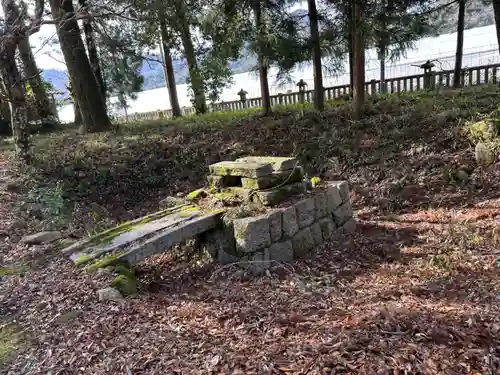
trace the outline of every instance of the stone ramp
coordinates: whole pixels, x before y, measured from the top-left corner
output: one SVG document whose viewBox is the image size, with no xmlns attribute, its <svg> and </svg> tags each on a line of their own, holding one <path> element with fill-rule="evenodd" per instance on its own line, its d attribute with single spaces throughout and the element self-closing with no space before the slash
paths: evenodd
<svg viewBox="0 0 500 375">
<path fill-rule="evenodd" d="M 94 268 L 122 261 L 134 264 L 153 254 L 164 252 L 173 246 L 204 232 L 219 227 L 222 211 L 205 212 L 191 205 L 183 205 L 166 210 L 131 221 L 74 244 L 62 251 L 77 265 L 87 265 Z"/>
</svg>

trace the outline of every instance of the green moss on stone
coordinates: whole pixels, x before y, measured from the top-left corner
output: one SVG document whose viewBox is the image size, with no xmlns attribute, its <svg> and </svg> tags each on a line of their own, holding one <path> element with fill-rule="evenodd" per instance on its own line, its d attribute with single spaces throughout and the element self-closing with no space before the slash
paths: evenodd
<svg viewBox="0 0 500 375">
<path fill-rule="evenodd" d="M 191 201 L 197 200 L 206 196 L 207 194 L 205 190 L 206 189 L 201 188 L 199 189 L 197 189 L 191 192 L 187 195 L 187 199 Z"/>
<path fill-rule="evenodd" d="M 117 263 L 117 259 L 123 254 L 127 252 L 125 251 L 119 251 L 107 256 L 101 258 L 97 261 L 86 268 L 87 272 L 92 272 L 100 268 L 105 268 L 109 266 L 115 265 Z"/>
<path fill-rule="evenodd" d="M 92 257 L 88 255 L 81 255 L 74 261 L 75 265 L 79 267 L 87 263 L 92 260 Z"/>
<path fill-rule="evenodd" d="M 122 264 L 117 266 L 114 269 L 115 272 L 120 275 L 123 275 L 130 278 L 135 278 L 135 275 L 133 269 L 130 268 Z"/>
<path fill-rule="evenodd" d="M 16 324 L 8 324 L 0 328 L 0 367 L 6 363 L 14 357 L 16 353 L 20 350 L 25 349 L 30 346 L 30 340 L 28 336 L 23 332 L 22 327 Z"/>
<path fill-rule="evenodd" d="M 111 286 L 115 288 L 121 292 L 124 296 L 132 295 L 137 293 L 137 281 L 135 278 L 126 276 L 127 275 L 120 274 L 111 282 Z"/>
<path fill-rule="evenodd" d="M 176 212 L 180 210 L 185 210 L 188 205 L 186 204 L 159 211 L 151 214 L 144 217 L 123 223 L 113 228 L 111 228 L 96 235 L 89 238 L 87 242 L 88 246 L 93 246 L 106 244 L 111 242 L 115 238 L 124 233 L 132 230 L 148 223 L 154 220 L 156 220 Z"/>
</svg>

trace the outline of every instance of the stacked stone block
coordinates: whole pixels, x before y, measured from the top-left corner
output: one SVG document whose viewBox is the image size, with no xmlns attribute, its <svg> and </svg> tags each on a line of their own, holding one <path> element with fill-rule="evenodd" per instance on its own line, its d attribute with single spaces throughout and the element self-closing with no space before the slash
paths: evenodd
<svg viewBox="0 0 500 375">
<path fill-rule="evenodd" d="M 305 192 L 307 185 L 304 181 L 304 173 L 303 169 L 295 158 L 285 157 L 246 157 L 231 161 L 226 161 L 214 164 L 209 166 L 210 174 L 207 178 L 210 187 L 224 193 L 228 193 L 233 196 L 247 200 L 256 201 L 261 203 L 266 206 L 272 206 L 280 203 L 291 196 Z"/>
<path fill-rule="evenodd" d="M 305 255 L 326 241 L 338 236 L 353 232 L 356 225 L 350 203 L 348 199 L 348 185 L 346 181 L 327 182 L 325 189 L 316 189 L 305 198 L 286 208 L 273 209 L 264 215 L 232 220 L 232 229 L 234 236 L 234 242 L 219 251 L 227 254 L 218 256 L 219 261 L 227 260 L 226 263 L 237 263 L 255 273 L 260 273 L 275 262 L 287 262 Z"/>
</svg>

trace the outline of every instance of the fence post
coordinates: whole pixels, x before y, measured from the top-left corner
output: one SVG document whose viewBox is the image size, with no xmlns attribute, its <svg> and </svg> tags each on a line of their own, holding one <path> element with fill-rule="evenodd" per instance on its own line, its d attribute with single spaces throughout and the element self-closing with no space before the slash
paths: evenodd
<svg viewBox="0 0 500 375">
<path fill-rule="evenodd" d="M 279 93 L 277 94 L 278 100 L 279 105 L 283 105 L 283 94 L 281 93 Z"/>
<path fill-rule="evenodd" d="M 297 82 L 297 85 L 299 89 L 299 102 L 300 104 L 304 104 L 305 100 L 305 88 L 307 85 L 307 83 L 302 79 L 301 78 L 299 82 Z"/>
<path fill-rule="evenodd" d="M 236 94 L 240 96 L 240 100 L 242 104 L 243 108 L 246 108 L 247 106 L 246 100 L 247 101 L 246 95 L 248 94 L 243 88 Z"/>
<path fill-rule="evenodd" d="M 377 91 L 376 88 L 376 80 L 374 79 L 373 78 L 370 82 L 371 95 L 374 96 L 375 96 Z M 381 84 L 382 86 L 382 81 Z"/>
</svg>

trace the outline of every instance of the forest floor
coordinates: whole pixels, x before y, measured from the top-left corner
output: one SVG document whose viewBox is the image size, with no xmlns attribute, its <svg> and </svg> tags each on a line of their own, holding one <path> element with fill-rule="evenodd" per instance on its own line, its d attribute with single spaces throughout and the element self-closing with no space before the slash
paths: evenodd
<svg viewBox="0 0 500 375">
<path fill-rule="evenodd" d="M 86 135 L 69 132 L 35 136 L 36 166 L 21 171 L 11 159 L 11 142 L 0 144 L 0 374 L 384 374 L 388 373 L 455 374 L 500 374 L 500 166 L 478 167 L 474 159 L 474 147 L 461 130 L 467 120 L 481 118 L 497 108 L 500 100 L 495 89 L 483 88 L 465 92 L 426 93 L 378 98 L 370 102 L 367 115 L 360 121 L 351 121 L 349 107 L 339 104 L 322 113 L 283 110 L 270 117 L 225 114 L 179 120 L 160 126 L 156 124 L 131 124 L 109 133 Z M 116 302 L 99 302 L 96 291 L 104 286 L 99 278 L 75 267 L 52 246 L 24 246 L 19 238 L 43 229 L 62 229 L 67 237 L 79 237 L 157 209 L 159 200 L 179 192 L 188 192 L 203 184 L 208 164 L 249 154 L 298 155 L 310 175 L 349 180 L 358 226 L 354 236 L 325 244 L 306 259 L 273 269 L 267 276 L 252 279 L 233 269 L 219 270 L 214 266 L 200 268 L 181 258 L 159 257 L 142 266 L 144 288 L 137 296 Z"/>
</svg>

